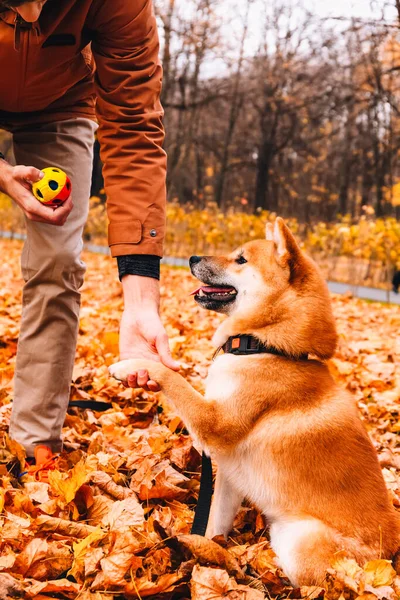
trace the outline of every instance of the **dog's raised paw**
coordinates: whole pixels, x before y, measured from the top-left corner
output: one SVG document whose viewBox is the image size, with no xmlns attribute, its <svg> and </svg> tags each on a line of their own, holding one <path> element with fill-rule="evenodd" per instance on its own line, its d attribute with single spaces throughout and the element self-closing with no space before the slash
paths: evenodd
<svg viewBox="0 0 400 600">
<path fill-rule="evenodd" d="M 132 367 L 132 361 L 128 360 L 123 360 L 111 365 L 108 369 L 111 376 L 120 381 L 127 381 L 128 375 L 136 371 Z"/>
<path fill-rule="evenodd" d="M 150 375 L 150 370 L 153 369 L 155 364 L 158 364 L 153 361 L 140 358 L 136 359 L 126 359 L 114 364 L 109 367 L 109 373 L 115 378 L 120 381 L 126 381 L 129 375 L 132 375 L 136 373 L 140 370 L 147 370 Z"/>
</svg>

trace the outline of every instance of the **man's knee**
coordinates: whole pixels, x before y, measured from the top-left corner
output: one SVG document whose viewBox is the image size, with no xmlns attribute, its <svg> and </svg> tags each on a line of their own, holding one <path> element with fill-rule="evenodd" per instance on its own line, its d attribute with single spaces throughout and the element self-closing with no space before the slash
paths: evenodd
<svg viewBox="0 0 400 600">
<path fill-rule="evenodd" d="M 84 262 L 82 261 L 78 252 L 65 248 L 60 251 L 44 258 L 40 263 L 36 260 L 34 264 L 27 264 L 22 261 L 22 274 L 26 284 L 37 285 L 49 283 L 58 285 L 58 286 L 78 291 L 83 283 L 86 266 Z"/>
</svg>

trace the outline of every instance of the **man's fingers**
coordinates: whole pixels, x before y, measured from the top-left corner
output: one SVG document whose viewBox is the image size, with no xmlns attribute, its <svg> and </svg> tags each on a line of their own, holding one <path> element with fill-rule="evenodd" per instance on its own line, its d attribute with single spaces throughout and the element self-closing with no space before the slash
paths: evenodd
<svg viewBox="0 0 400 600">
<path fill-rule="evenodd" d="M 150 379 L 147 371 L 142 370 L 137 373 L 134 373 L 128 376 L 127 381 L 122 383 L 126 387 L 137 388 L 141 388 L 155 392 L 160 391 L 160 387 L 157 382 Z"/>
<path fill-rule="evenodd" d="M 34 198 L 29 195 L 28 200 L 29 205 L 26 210 L 26 213 L 29 219 L 59 226 L 64 225 L 73 207 L 72 199 L 70 198 L 61 206 L 55 209 L 44 205 Z"/>
<path fill-rule="evenodd" d="M 40 180 L 44 177 L 44 173 L 40 170 L 34 167 L 30 167 L 19 165 L 14 168 L 14 173 L 16 178 L 27 181 L 32 184 Z"/>
<path fill-rule="evenodd" d="M 149 380 L 149 376 L 147 371 L 145 370 L 139 370 L 137 374 L 137 381 L 138 387 L 142 387 L 146 386 Z"/>
<path fill-rule="evenodd" d="M 155 381 L 151 380 L 149 380 L 147 384 L 147 388 L 151 391 L 153 392 L 157 392 L 161 389 L 159 385 Z"/>
<path fill-rule="evenodd" d="M 165 366 L 173 370 L 178 371 L 180 367 L 179 363 L 172 358 L 171 352 L 169 346 L 168 338 L 165 332 L 164 332 L 157 337 L 155 342 L 157 351 L 161 361 Z"/>
<path fill-rule="evenodd" d="M 135 373 L 133 374 L 128 376 L 127 381 L 129 387 L 136 388 L 138 387 L 137 378 L 137 374 Z"/>
<path fill-rule="evenodd" d="M 26 167 L 27 171 L 26 172 L 25 178 L 28 182 L 32 184 L 37 182 L 41 180 L 44 176 L 44 173 L 40 170 L 33 167 Z"/>
<path fill-rule="evenodd" d="M 67 219 L 71 211 L 72 211 L 73 205 L 72 197 L 70 196 L 61 206 L 56 208 L 53 212 L 54 219 L 58 221 L 58 222 L 61 221 L 65 222 Z"/>
</svg>

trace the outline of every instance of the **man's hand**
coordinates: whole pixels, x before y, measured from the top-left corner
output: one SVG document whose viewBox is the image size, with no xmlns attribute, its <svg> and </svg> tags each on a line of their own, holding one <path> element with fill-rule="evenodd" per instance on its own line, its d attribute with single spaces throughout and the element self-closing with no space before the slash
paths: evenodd
<svg viewBox="0 0 400 600">
<path fill-rule="evenodd" d="M 127 274 L 122 280 L 125 306 L 120 325 L 120 360 L 132 358 L 142 358 L 161 362 L 167 367 L 173 370 L 179 370 L 179 364 L 172 358 L 169 347 L 168 338 L 159 315 L 159 302 L 160 298 L 159 283 L 156 279 Z M 146 370 L 141 370 L 136 373 L 130 374 L 127 380 L 128 387 L 139 387 L 153 391 L 159 391 L 159 385 L 150 379 Z"/>
<path fill-rule="evenodd" d="M 42 179 L 44 174 L 39 170 L 33 167 L 19 166 L 12 167 L 6 161 L 0 160 L 0 190 L 12 198 L 23 211 L 29 220 L 44 223 L 60 226 L 64 225 L 73 207 L 71 196 L 62 206 L 55 209 L 44 205 L 33 196 L 31 189 L 32 184 Z"/>
</svg>

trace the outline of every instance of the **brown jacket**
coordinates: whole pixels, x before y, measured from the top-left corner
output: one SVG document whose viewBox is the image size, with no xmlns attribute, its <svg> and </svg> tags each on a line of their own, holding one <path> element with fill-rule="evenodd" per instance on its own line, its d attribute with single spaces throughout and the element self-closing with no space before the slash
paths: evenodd
<svg viewBox="0 0 400 600">
<path fill-rule="evenodd" d="M 162 148 L 164 134 L 162 122 L 163 113 L 159 98 L 161 89 L 162 71 L 158 57 L 159 42 L 151 0 L 48 0 L 38 21 L 29 27 L 12 11 L 0 12 L 0 127 L 13 131 L 26 125 L 81 116 L 98 120 L 102 159 L 104 163 L 105 188 L 108 198 L 109 242 L 113 256 L 132 254 L 152 254 L 161 256 L 165 229 L 165 188 L 166 156 Z"/>
</svg>

